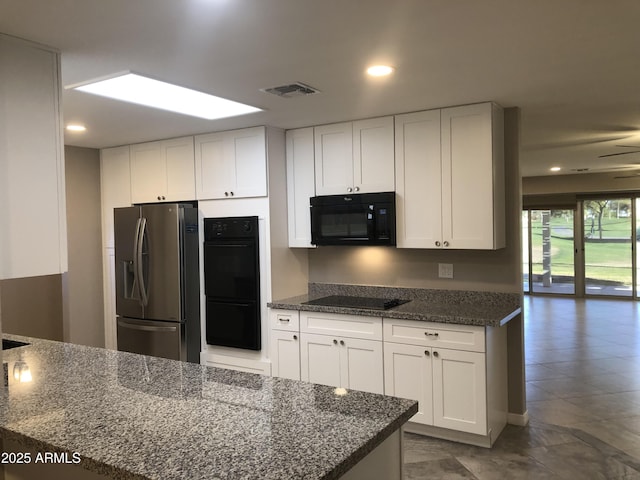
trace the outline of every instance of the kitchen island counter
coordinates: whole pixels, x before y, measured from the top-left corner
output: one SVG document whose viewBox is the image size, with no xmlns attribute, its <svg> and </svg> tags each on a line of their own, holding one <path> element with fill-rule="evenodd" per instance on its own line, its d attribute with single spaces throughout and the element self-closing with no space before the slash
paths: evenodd
<svg viewBox="0 0 640 480">
<path fill-rule="evenodd" d="M 364 459 L 371 458 L 375 449 L 398 433 L 399 429 L 417 410 L 417 403 L 413 401 L 222 369 L 127 353 L 31 338 L 4 335 L 14 340 L 25 341 L 32 345 L 3 351 L 3 359 L 9 370 L 9 385 L 2 390 L 0 428 L 5 444 L 13 445 L 13 451 L 52 452 L 67 453 L 69 459 L 78 459 L 78 466 L 107 478 L 126 479 L 338 479 Z M 17 377 L 27 366 L 32 380 L 21 383 Z M 20 466 L 12 465 L 18 473 Z"/>
</svg>

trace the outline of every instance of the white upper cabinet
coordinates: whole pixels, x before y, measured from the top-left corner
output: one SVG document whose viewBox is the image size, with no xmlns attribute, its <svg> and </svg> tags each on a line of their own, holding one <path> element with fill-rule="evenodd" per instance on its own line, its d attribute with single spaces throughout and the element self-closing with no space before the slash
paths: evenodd
<svg viewBox="0 0 640 480">
<path fill-rule="evenodd" d="M 386 117 L 370 119 L 353 122 L 353 153 L 354 191 L 358 189 L 362 193 L 394 191 L 394 124 L 393 117 Z"/>
<path fill-rule="evenodd" d="M 443 217 L 443 242 L 449 242 L 449 248 L 472 249 L 496 249 L 505 247 L 505 224 L 504 129 L 503 110 L 490 102 L 489 103 L 442 109 L 442 131 Z"/>
<path fill-rule="evenodd" d="M 315 127 L 315 178 L 317 195 L 325 195 L 355 193 L 367 193 L 394 190 L 394 130 L 393 117 L 383 117 L 372 119 Z"/>
<path fill-rule="evenodd" d="M 289 247 L 314 247 L 311 243 L 310 198 L 315 195 L 314 158 L 314 129 L 310 127 L 296 130 L 290 130 L 286 132 L 286 169 L 288 220 L 288 239 Z"/>
<path fill-rule="evenodd" d="M 397 246 L 403 248 L 498 249 L 505 246 L 504 164 L 503 145 L 503 111 L 492 102 L 396 116 L 396 173 L 397 209 Z"/>
<path fill-rule="evenodd" d="M 265 126 L 245 129 L 195 136 L 195 158 L 196 196 L 197 200 L 248 197 L 259 197 L 267 195 L 267 175 Z"/>
<path fill-rule="evenodd" d="M 395 116 L 396 127 L 395 131 L 396 141 L 396 197 L 397 247 L 402 248 L 435 248 L 436 244 L 442 240 L 442 194 L 440 131 L 440 110 L 433 110 Z"/>
<path fill-rule="evenodd" d="M 131 185 L 132 203 L 140 203 L 193 200 L 195 196 L 194 165 L 194 155 L 193 136 L 175 139 L 131 145 L 130 152 Z"/>
<path fill-rule="evenodd" d="M 114 229 L 113 209 L 117 207 L 126 207 L 131 205 L 130 147 L 128 146 L 103 149 L 100 153 L 101 185 L 102 220 L 103 230 L 103 248 L 114 248 Z"/>
<path fill-rule="evenodd" d="M 0 34 L 0 57 L 1 61 L 0 88 L 1 120 L 0 125 L 0 266 L 0 279 L 58 274 L 67 270 L 65 178 L 60 98 L 60 56 L 55 50 Z"/>
<path fill-rule="evenodd" d="M 353 176 L 352 122 L 320 126 L 314 128 L 315 138 L 315 169 L 316 195 L 326 195 L 347 193 L 353 190 Z"/>
</svg>

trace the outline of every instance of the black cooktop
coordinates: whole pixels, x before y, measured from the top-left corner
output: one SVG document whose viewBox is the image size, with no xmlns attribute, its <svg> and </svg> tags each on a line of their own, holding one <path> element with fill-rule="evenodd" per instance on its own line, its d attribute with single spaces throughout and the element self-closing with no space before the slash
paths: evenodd
<svg viewBox="0 0 640 480">
<path fill-rule="evenodd" d="M 386 310 L 410 301 L 411 300 L 395 299 L 389 299 L 370 297 L 344 296 L 338 295 L 333 295 L 312 300 L 306 302 L 302 302 L 303 304 L 352 308 L 356 308 L 376 310 Z"/>
</svg>

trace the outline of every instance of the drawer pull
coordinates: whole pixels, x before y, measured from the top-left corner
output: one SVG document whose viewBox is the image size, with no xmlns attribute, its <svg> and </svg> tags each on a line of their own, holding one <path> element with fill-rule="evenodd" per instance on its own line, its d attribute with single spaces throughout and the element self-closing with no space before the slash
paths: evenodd
<svg viewBox="0 0 640 480">
<path fill-rule="evenodd" d="M 426 351 L 424 352 L 426 357 L 430 356 L 430 352 L 428 350 L 424 350 Z"/>
<path fill-rule="evenodd" d="M 340 340 L 340 345 L 343 345 L 344 347 L 345 343 L 344 340 Z"/>
<path fill-rule="evenodd" d="M 438 357 L 439 355 L 437 351 L 434 351 L 433 354 L 434 357 Z"/>
<path fill-rule="evenodd" d="M 425 332 L 425 335 L 428 337 L 438 337 L 439 335 L 440 334 L 436 333 Z"/>
<path fill-rule="evenodd" d="M 278 318 L 278 321 L 286 323 L 289 323 L 290 321 L 290 319 L 288 318 Z"/>
<path fill-rule="evenodd" d="M 333 341 L 333 344 L 337 344 L 338 342 L 335 338 Z"/>
</svg>

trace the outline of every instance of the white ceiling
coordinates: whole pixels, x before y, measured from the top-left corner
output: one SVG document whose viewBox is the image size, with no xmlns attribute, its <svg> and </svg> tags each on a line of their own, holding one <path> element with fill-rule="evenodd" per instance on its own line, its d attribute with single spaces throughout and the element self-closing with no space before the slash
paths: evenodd
<svg viewBox="0 0 640 480">
<path fill-rule="evenodd" d="M 60 49 L 64 86 L 127 70 L 264 108 L 264 112 L 217 121 L 202 120 L 109 100 L 65 89 L 63 99 L 65 122 L 83 122 L 89 130 L 82 135 L 66 133 L 65 144 L 99 148 L 177 136 L 265 124 L 290 128 L 492 100 L 505 107 L 521 107 L 521 169 L 524 176 L 547 175 L 551 166 L 563 166 L 562 174 L 578 168 L 615 170 L 640 166 L 640 153 L 597 158 L 601 155 L 640 150 L 640 0 L 155 0 L 0 0 L 0 31 Z M 322 91 L 319 95 L 286 99 L 260 92 L 261 88 L 301 81 Z M 375 81 L 365 77 L 364 68 L 373 63 L 389 63 L 397 68 L 393 77 Z"/>
</svg>

